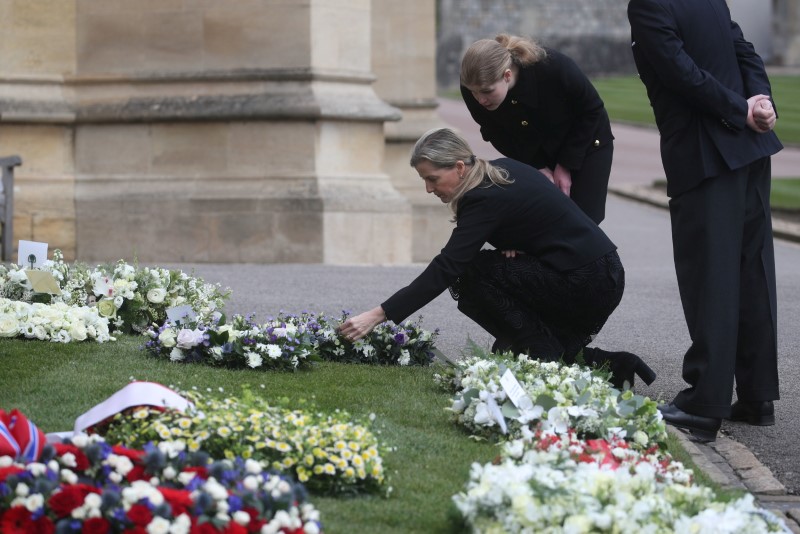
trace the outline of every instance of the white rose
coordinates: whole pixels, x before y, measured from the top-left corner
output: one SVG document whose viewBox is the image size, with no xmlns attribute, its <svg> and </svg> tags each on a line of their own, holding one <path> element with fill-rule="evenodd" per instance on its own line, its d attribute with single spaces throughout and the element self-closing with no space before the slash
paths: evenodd
<svg viewBox="0 0 800 534">
<path fill-rule="evenodd" d="M 46 331 L 44 327 L 40 325 L 35 325 L 33 328 L 33 334 L 37 339 L 42 340 L 48 339 L 48 336 Z"/>
<path fill-rule="evenodd" d="M 87 337 L 87 328 L 83 322 L 76 322 L 71 325 L 69 330 L 69 334 L 73 340 L 78 341 L 84 341 Z"/>
<path fill-rule="evenodd" d="M 175 332 L 171 328 L 167 328 L 159 334 L 158 338 L 163 347 L 168 348 L 174 347 L 176 343 Z"/>
<path fill-rule="evenodd" d="M 152 303 L 159 304 L 163 302 L 166 296 L 166 289 L 158 287 L 150 290 L 147 293 L 147 300 Z"/>
<path fill-rule="evenodd" d="M 204 338 L 204 331 L 196 329 L 194 330 L 183 329 L 177 334 L 177 347 L 184 349 L 192 348 L 203 342 Z"/>
<path fill-rule="evenodd" d="M 19 324 L 15 316 L 7 313 L 3 313 L 5 314 L 0 315 L 0 337 L 14 337 L 18 335 L 19 331 Z"/>
</svg>

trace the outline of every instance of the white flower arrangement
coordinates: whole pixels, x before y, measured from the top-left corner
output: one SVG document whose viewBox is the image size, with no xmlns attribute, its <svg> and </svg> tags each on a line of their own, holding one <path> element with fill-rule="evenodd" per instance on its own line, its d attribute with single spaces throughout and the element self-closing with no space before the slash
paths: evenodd
<svg viewBox="0 0 800 534">
<path fill-rule="evenodd" d="M 574 428 L 581 436 L 607 438 L 624 437 L 642 449 L 666 440 L 666 429 L 655 401 L 627 390 L 621 392 L 613 388 L 604 378 L 588 368 L 577 365 L 566 366 L 555 362 L 543 362 L 523 356 L 506 355 L 476 355 L 458 361 L 455 376 L 438 379 L 442 385 L 454 386 L 455 395 L 450 409 L 457 421 L 475 435 L 490 438 L 502 438 L 502 429 L 493 405 L 497 405 L 508 428 L 508 439 L 520 437 L 524 428 L 533 424 L 539 424 L 543 430 L 564 433 Z M 526 396 L 526 401 L 515 407 L 499 380 L 506 370 L 510 371 L 518 381 Z"/>
<path fill-rule="evenodd" d="M 14 338 L 19 337 L 65 343 L 92 340 L 100 343 L 116 340 L 110 335 L 108 319 L 100 316 L 97 308 L 85 306 L 70 306 L 62 302 L 58 302 L 51 304 L 31 303 L 0 298 L 0 337 Z"/>
<path fill-rule="evenodd" d="M 389 322 L 382 323 L 363 339 L 354 344 L 341 337 L 336 329 L 338 322 L 322 314 L 287 314 L 282 312 L 277 317 L 268 319 L 263 323 L 256 323 L 251 316 L 234 315 L 229 321 L 223 314 L 216 313 L 206 319 L 196 318 L 179 325 L 166 322 L 159 326 L 153 325 L 146 333 L 150 339 L 145 345 L 145 349 L 154 356 L 177 362 L 198 362 L 229 367 L 268 370 L 280 369 L 293 370 L 310 366 L 312 362 L 322 360 L 342 362 L 406 366 L 430 364 L 434 357 L 434 343 L 437 333 L 424 330 L 418 324 L 408 320 L 400 325 Z"/>
<path fill-rule="evenodd" d="M 692 484 L 692 473 L 655 449 L 645 453 L 629 448 L 624 440 L 578 440 L 572 432 L 559 435 L 540 431 L 533 435 L 505 444 L 500 462 L 483 465 L 473 464 L 466 490 L 453 497 L 454 503 L 474 532 L 613 532 L 688 533 L 703 532 L 736 533 L 786 532 L 783 523 L 773 515 L 757 507 L 751 494 L 728 503 L 719 501 L 710 488 Z"/>
<path fill-rule="evenodd" d="M 234 315 L 229 323 L 223 314 L 214 314 L 212 318 L 205 320 L 196 318 L 179 325 L 166 322 L 159 327 L 153 326 L 145 333 L 150 339 L 144 346 L 151 355 L 177 362 L 191 363 L 196 362 L 228 367 L 267 370 L 294 370 L 306 367 L 319 358 L 315 337 L 308 329 L 305 323 L 294 317 L 283 319 L 275 319 L 259 324 L 248 317 Z"/>
<path fill-rule="evenodd" d="M 99 265 L 93 268 L 81 263 L 68 264 L 63 261 L 63 254 L 57 248 L 53 254 L 53 260 L 44 263 L 40 270 L 51 273 L 62 291 L 57 295 L 42 295 L 34 293 L 23 267 L 16 265 L 0 265 L 0 297 L 26 302 L 32 302 L 44 299 L 46 303 L 61 303 L 77 306 L 95 306 L 102 317 L 107 318 L 115 332 L 142 333 L 153 323 L 162 324 L 167 319 L 166 309 L 188 304 L 199 317 L 208 317 L 222 307 L 230 292 L 221 288 L 218 284 L 211 284 L 181 271 L 152 267 L 139 268 L 120 259 L 116 264 Z"/>
</svg>

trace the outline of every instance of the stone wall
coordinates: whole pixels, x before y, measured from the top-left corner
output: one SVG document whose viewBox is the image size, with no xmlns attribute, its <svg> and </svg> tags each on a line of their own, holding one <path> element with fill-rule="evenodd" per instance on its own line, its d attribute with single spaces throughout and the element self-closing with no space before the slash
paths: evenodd
<svg viewBox="0 0 800 534">
<path fill-rule="evenodd" d="M 251 0 L 226 3 L 199 1 L 0 0 L 0 15 L 5 26 L 0 34 L 0 148 L 3 155 L 18 154 L 24 162 L 16 171 L 14 245 L 20 239 L 43 241 L 63 250 L 67 259 L 106 262 L 122 258 L 147 262 L 239 262 L 406 263 L 411 260 L 411 208 L 408 200 L 394 188 L 384 168 L 385 141 L 384 123 L 400 120 L 402 112 L 375 95 L 370 49 L 372 37 L 371 0 Z"/>
<path fill-rule="evenodd" d="M 557 49 L 573 58 L 585 73 L 593 75 L 634 73 L 635 69 L 629 48 L 630 34 L 626 11 L 628 0 L 437 0 L 439 27 L 437 37 L 437 81 L 441 89 L 457 89 L 460 60 L 467 47 L 475 40 L 494 37 L 497 33 L 510 33 L 533 38 L 541 44 Z M 761 0 L 729 0 L 732 18 L 740 24 L 746 37 L 753 42 L 757 50 L 768 63 L 789 66 L 800 66 L 800 3 L 795 0 L 772 0 L 768 2 Z"/>
<path fill-rule="evenodd" d="M 438 0 L 439 31 L 437 37 L 437 80 L 440 88 L 449 89 L 457 87 L 461 56 L 468 46 L 475 40 L 494 37 L 497 33 L 510 33 L 532 38 L 543 45 L 558 49 L 573 58 L 588 75 L 635 72 L 629 47 L 630 35 L 626 12 L 627 0 Z"/>
</svg>

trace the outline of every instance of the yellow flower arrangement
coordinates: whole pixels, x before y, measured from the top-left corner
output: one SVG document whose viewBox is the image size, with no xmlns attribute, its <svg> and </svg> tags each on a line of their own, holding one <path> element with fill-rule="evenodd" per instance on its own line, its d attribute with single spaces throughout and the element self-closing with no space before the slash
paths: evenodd
<svg viewBox="0 0 800 534">
<path fill-rule="evenodd" d="M 276 470 L 293 475 L 312 491 L 326 494 L 382 491 L 387 487 L 381 452 L 387 450 L 368 427 L 369 423 L 354 422 L 348 413 L 338 410 L 331 415 L 273 405 L 244 388 L 241 398 L 220 396 L 210 391 L 201 393 L 195 389 L 180 393 L 193 402 L 193 408 L 184 413 L 143 408 L 117 415 L 107 426 L 105 437 L 109 443 L 124 443 L 130 447 L 140 447 L 150 441 L 183 441 L 188 450 L 205 452 L 215 457 L 255 459 Z"/>
</svg>

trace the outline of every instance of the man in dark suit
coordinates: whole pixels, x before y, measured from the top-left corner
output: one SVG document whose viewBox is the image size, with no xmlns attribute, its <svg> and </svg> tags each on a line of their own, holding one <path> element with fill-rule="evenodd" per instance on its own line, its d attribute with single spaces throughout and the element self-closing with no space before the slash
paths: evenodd
<svg viewBox="0 0 800 534">
<path fill-rule="evenodd" d="M 684 357 L 683 378 L 690 386 L 679 393 L 670 404 L 659 407 L 666 421 L 688 431 L 699 441 L 713 441 L 724 418 L 761 425 L 774 424 L 773 400 L 778 400 L 776 292 L 770 206 L 770 157 L 783 147 L 772 131 L 776 117 L 763 62 L 731 17 L 725 0 L 630 0 L 628 7 L 634 60 L 654 111 L 661 138 L 661 153 L 668 184 L 675 268 L 684 312 L 692 343 Z M 738 400 L 731 406 L 734 378 Z"/>
</svg>

